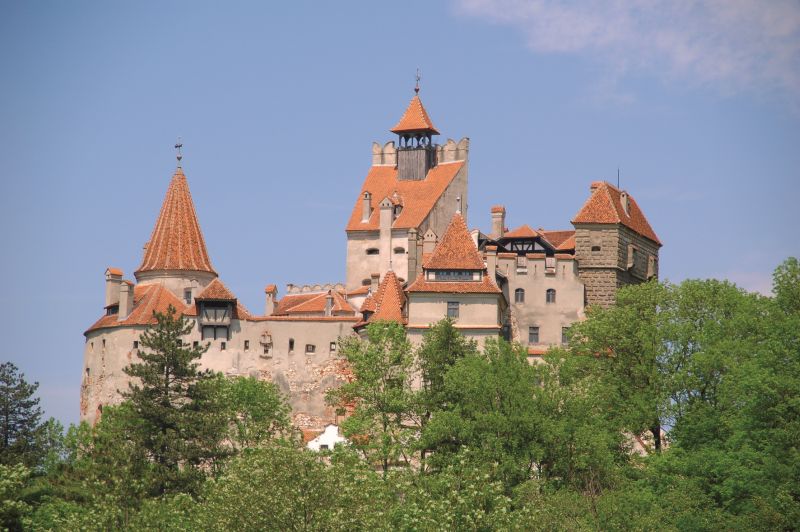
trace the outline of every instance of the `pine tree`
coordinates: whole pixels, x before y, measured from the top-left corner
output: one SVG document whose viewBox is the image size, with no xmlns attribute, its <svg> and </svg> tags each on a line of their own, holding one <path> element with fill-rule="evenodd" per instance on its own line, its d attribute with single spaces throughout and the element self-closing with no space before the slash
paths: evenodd
<svg viewBox="0 0 800 532">
<path fill-rule="evenodd" d="M 31 384 L 27 382 L 14 364 L 10 362 L 0 363 L 0 463 L 7 464 L 25 463 L 27 465 L 34 465 L 38 458 L 37 445 L 37 435 L 40 428 L 40 420 L 42 412 L 39 406 L 39 398 L 33 397 L 39 385 L 35 382 Z"/>
<path fill-rule="evenodd" d="M 216 399 L 214 373 L 199 370 L 198 360 L 206 350 L 207 346 L 190 346 L 181 339 L 191 332 L 193 326 L 184 316 L 177 316 L 174 307 L 170 306 L 165 314 L 156 313 L 157 324 L 143 333 L 140 339 L 142 350 L 138 355 L 142 362 L 132 364 L 125 369 L 126 374 L 134 378 L 123 395 L 132 405 L 135 417 L 139 420 L 137 435 L 153 463 L 155 470 L 153 492 L 159 494 L 170 492 L 192 492 L 196 490 L 209 468 L 213 468 L 218 459 L 224 454 L 221 443 L 225 430 L 225 418 Z"/>
</svg>

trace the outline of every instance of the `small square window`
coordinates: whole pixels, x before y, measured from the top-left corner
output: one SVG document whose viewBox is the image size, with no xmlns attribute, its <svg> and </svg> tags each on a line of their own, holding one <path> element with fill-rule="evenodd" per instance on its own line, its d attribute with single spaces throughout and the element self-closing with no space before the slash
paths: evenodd
<svg viewBox="0 0 800 532">
<path fill-rule="evenodd" d="M 249 350 L 250 344 L 249 340 L 245 340 L 244 343 L 244 350 L 247 351 Z"/>
<path fill-rule="evenodd" d="M 184 301 L 187 305 L 191 304 L 192 298 L 192 290 L 189 288 L 184 290 Z"/>
<path fill-rule="evenodd" d="M 315 350 L 316 348 L 314 344 L 306 344 L 305 348 L 305 352 L 308 353 L 315 353 Z"/>
<path fill-rule="evenodd" d="M 331 352 L 335 352 L 337 348 L 337 346 L 336 342 L 330 342 L 330 350 Z"/>
<path fill-rule="evenodd" d="M 457 319 L 459 316 L 459 302 L 447 302 L 447 317 L 453 319 Z"/>
<path fill-rule="evenodd" d="M 532 326 L 530 327 L 529 328 L 529 338 L 528 343 L 531 344 L 538 344 L 539 342 L 539 327 L 537 326 Z"/>
<path fill-rule="evenodd" d="M 321 444 L 320 446 L 320 450 L 328 450 L 329 448 L 330 447 L 326 444 Z"/>
<path fill-rule="evenodd" d="M 220 350 L 226 350 L 226 342 L 224 341 L 220 343 Z"/>
<path fill-rule="evenodd" d="M 136 339 L 134 342 L 133 340 L 133 349 L 138 349 L 139 345 L 139 343 Z"/>
<path fill-rule="evenodd" d="M 193 341 L 193 344 L 192 344 L 194 348 L 200 347 L 199 346 L 199 341 Z"/>
</svg>

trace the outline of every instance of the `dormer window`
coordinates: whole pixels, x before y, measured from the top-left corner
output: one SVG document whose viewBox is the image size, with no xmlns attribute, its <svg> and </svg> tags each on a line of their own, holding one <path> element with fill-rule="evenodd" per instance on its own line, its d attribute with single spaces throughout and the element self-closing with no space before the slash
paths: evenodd
<svg viewBox="0 0 800 532">
<path fill-rule="evenodd" d="M 119 310 L 119 305 L 111 305 L 106 308 L 106 315 L 109 316 L 118 314 Z"/>
<path fill-rule="evenodd" d="M 434 270 L 434 279 L 437 281 L 471 281 L 475 280 L 473 271 L 467 270 Z"/>
<path fill-rule="evenodd" d="M 395 205 L 394 208 L 394 218 L 397 218 L 401 213 L 403 209 L 403 206 L 401 205 Z"/>
</svg>

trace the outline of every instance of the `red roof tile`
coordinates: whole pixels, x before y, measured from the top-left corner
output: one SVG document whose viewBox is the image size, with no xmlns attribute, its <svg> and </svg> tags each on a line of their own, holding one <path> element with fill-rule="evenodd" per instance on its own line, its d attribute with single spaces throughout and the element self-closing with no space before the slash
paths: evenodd
<svg viewBox="0 0 800 532">
<path fill-rule="evenodd" d="M 347 295 L 350 296 L 364 295 L 370 292 L 370 285 L 365 285 L 355 289 L 348 291 L 347 290 Z"/>
<path fill-rule="evenodd" d="M 264 288 L 265 293 L 277 293 L 277 288 L 275 284 L 269 284 Z"/>
<path fill-rule="evenodd" d="M 131 314 L 124 320 L 118 320 L 118 314 L 103 316 L 89 328 L 86 332 L 104 328 L 122 326 L 142 326 L 153 325 L 158 323 L 153 314 L 155 312 L 166 313 L 170 304 L 177 310 L 179 314 L 183 314 L 187 307 L 183 302 L 168 289 L 159 284 L 149 284 L 134 286 L 134 305 Z"/>
<path fill-rule="evenodd" d="M 504 233 L 500 238 L 504 239 L 509 238 L 533 238 L 541 235 L 526 224 L 512 230 Z"/>
<path fill-rule="evenodd" d="M 397 180 L 397 167 L 389 166 L 373 166 L 368 173 L 354 206 L 346 231 L 379 230 L 380 209 L 379 204 L 384 198 L 393 196 L 395 192 L 403 198 L 404 206 L 402 211 L 394 221 L 391 227 L 405 229 L 418 228 L 428 215 L 438 200 L 464 165 L 463 161 L 448 163 L 441 163 L 430 169 L 424 180 Z M 372 212 L 368 222 L 362 222 L 363 202 L 364 192 L 369 192 Z"/>
<path fill-rule="evenodd" d="M 186 178 L 182 170 L 178 167 L 169 186 L 151 237 L 145 249 L 143 260 L 136 273 L 160 270 L 186 270 L 216 273 L 211 264 L 197 218 Z"/>
<path fill-rule="evenodd" d="M 200 294 L 195 297 L 196 300 L 207 300 L 230 301 L 237 300 L 236 296 L 216 277 Z"/>
<path fill-rule="evenodd" d="M 552 244 L 557 249 L 574 249 L 574 240 L 575 230 L 554 230 L 550 231 L 544 230 L 540 230 L 540 234 L 542 234 L 548 242 Z M 564 245 L 570 245 L 571 242 L 571 247 L 564 247 Z"/>
<path fill-rule="evenodd" d="M 405 295 L 399 280 L 394 272 L 390 270 L 385 275 L 379 286 L 377 293 L 375 297 L 376 309 L 374 313 L 369 318 L 368 322 L 383 321 L 388 321 L 403 322 L 403 309 L 405 301 Z"/>
<path fill-rule="evenodd" d="M 481 281 L 475 281 L 471 282 L 467 281 L 458 282 L 446 281 L 429 281 L 424 278 L 424 274 L 420 274 L 414 282 L 407 288 L 407 292 L 460 293 L 501 293 L 501 291 L 485 272 Z"/>
<path fill-rule="evenodd" d="M 363 312 L 374 312 L 377 307 L 375 300 L 370 293 L 365 299 L 361 306 L 360 310 L 363 314 Z"/>
<path fill-rule="evenodd" d="M 426 131 L 438 135 L 439 133 L 434 126 L 423 105 L 418 95 L 415 95 L 412 99 L 400 121 L 390 131 L 400 134 L 406 132 Z"/>
<path fill-rule="evenodd" d="M 324 313 L 326 306 L 329 292 L 333 297 L 332 313 L 341 315 L 342 314 L 354 315 L 356 311 L 350 304 L 339 292 L 331 290 L 323 292 L 292 294 L 288 294 L 281 299 L 278 303 L 273 314 L 275 316 L 320 313 Z"/>
<path fill-rule="evenodd" d="M 485 266 L 480 254 L 468 230 L 462 214 L 456 213 L 453 217 L 442 239 L 436 247 L 431 255 L 423 265 L 424 269 L 473 270 L 482 270 Z"/>
<path fill-rule="evenodd" d="M 603 181 L 592 183 L 592 191 L 591 195 L 572 221 L 573 224 L 584 223 L 607 224 L 614 224 L 619 223 L 660 245 L 661 243 L 633 197 L 628 195 L 629 210 L 627 214 L 622 206 L 621 191 L 609 183 Z"/>
<path fill-rule="evenodd" d="M 491 207 L 491 212 L 494 213 L 502 213 L 506 212 L 505 206 L 501 205 L 496 205 Z"/>
<path fill-rule="evenodd" d="M 123 271 L 119 268 L 109 267 L 106 271 L 107 274 L 121 276 L 123 275 Z"/>
</svg>

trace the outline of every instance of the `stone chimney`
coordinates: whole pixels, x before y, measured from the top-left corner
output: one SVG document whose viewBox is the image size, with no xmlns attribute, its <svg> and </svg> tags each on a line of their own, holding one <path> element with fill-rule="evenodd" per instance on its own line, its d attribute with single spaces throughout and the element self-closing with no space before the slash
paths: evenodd
<svg viewBox="0 0 800 532">
<path fill-rule="evenodd" d="M 119 295 L 119 309 L 118 320 L 122 321 L 128 318 L 132 311 L 134 302 L 133 285 L 127 281 L 123 281 L 120 286 Z"/>
<path fill-rule="evenodd" d="M 361 218 L 362 223 L 366 223 L 369 221 L 371 214 L 371 194 L 367 191 L 365 191 L 363 196 L 362 205 L 362 220 Z"/>
<path fill-rule="evenodd" d="M 106 281 L 105 285 L 105 307 L 118 304 L 119 303 L 120 287 L 122 280 L 123 272 L 116 268 L 109 267 L 105 272 L 105 277 Z"/>
<path fill-rule="evenodd" d="M 414 227 L 408 230 L 408 242 L 407 251 L 408 249 L 407 266 L 408 275 L 409 282 L 413 281 L 417 276 L 418 260 L 418 232 Z"/>
<path fill-rule="evenodd" d="M 490 236 L 491 238 L 496 239 L 500 238 L 504 235 L 505 229 L 505 219 L 506 211 L 504 206 L 500 205 L 496 205 L 491 208 L 491 218 L 492 226 Z"/>
<path fill-rule="evenodd" d="M 332 315 L 333 303 L 333 296 L 330 290 L 329 290 L 326 297 L 324 315 L 326 316 L 330 316 Z"/>
<path fill-rule="evenodd" d="M 424 235 L 423 244 L 423 255 L 433 253 L 437 243 L 437 235 L 429 228 Z"/>
<path fill-rule="evenodd" d="M 494 277 L 497 265 L 497 246 L 491 245 L 486 245 L 486 262 L 488 274 L 492 280 Z"/>
<path fill-rule="evenodd" d="M 265 316 L 272 315 L 275 309 L 275 304 L 277 292 L 277 288 L 275 284 L 270 284 L 265 287 Z"/>
</svg>

